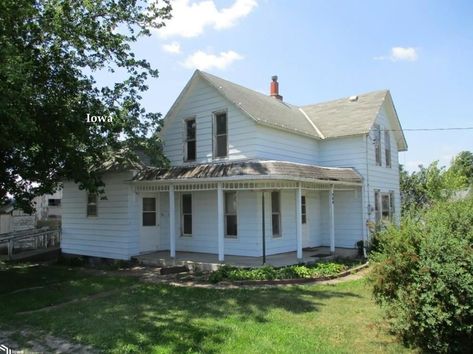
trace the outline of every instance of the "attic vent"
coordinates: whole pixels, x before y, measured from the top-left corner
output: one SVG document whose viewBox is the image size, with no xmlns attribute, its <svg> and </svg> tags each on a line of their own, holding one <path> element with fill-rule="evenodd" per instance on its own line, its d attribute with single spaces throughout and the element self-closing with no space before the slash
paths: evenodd
<svg viewBox="0 0 473 354">
<path fill-rule="evenodd" d="M 352 96 L 350 96 L 349 99 L 350 102 L 356 102 L 358 100 L 358 96 L 356 95 Z"/>
</svg>

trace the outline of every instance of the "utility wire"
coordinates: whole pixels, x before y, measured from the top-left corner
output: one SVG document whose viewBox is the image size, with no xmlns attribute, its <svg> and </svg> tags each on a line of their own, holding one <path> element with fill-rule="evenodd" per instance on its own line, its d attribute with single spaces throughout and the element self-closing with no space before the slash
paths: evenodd
<svg viewBox="0 0 473 354">
<path fill-rule="evenodd" d="M 445 131 L 464 130 L 473 130 L 473 127 L 449 127 L 445 128 L 406 128 L 401 130 L 387 129 L 381 129 L 384 131 Z"/>
</svg>

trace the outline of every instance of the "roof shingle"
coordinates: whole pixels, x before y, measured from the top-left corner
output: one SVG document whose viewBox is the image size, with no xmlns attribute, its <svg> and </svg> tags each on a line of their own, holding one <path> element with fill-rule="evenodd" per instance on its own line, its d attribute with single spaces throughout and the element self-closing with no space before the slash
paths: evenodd
<svg viewBox="0 0 473 354">
<path fill-rule="evenodd" d="M 212 163 L 187 166 L 178 166 L 167 168 L 148 168 L 141 171 L 135 176 L 134 180 L 142 181 L 147 180 L 182 180 L 232 177 L 243 176 L 266 176 L 270 179 L 272 177 L 281 177 L 299 179 L 309 179 L 329 182 L 334 181 L 354 183 L 361 183 L 361 176 L 353 168 L 331 168 L 318 166 L 279 161 L 244 160 L 246 161 L 238 161 L 222 163 Z"/>
</svg>

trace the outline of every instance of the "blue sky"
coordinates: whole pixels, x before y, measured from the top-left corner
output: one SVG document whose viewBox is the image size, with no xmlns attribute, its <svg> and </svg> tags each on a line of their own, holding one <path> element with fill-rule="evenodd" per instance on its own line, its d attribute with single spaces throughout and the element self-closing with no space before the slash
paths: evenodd
<svg viewBox="0 0 473 354">
<path fill-rule="evenodd" d="M 196 67 L 258 91 L 268 92 L 271 75 L 279 75 L 280 91 L 286 102 L 303 105 L 385 88 L 390 88 L 403 128 L 473 127 L 473 1 L 399 1 L 229 0 L 174 0 L 174 17 L 165 28 L 154 32 L 151 37 L 140 40 L 135 47 L 137 54 L 148 59 L 160 72 L 160 78 L 149 82 L 150 89 L 143 97 L 146 110 L 166 113 L 192 74 Z M 446 165 L 454 155 L 463 150 L 473 151 L 473 130 L 459 131 L 425 132 L 405 132 L 410 151 L 400 154 L 400 162 L 412 171 L 419 163 L 427 164 L 436 159 Z"/>
</svg>

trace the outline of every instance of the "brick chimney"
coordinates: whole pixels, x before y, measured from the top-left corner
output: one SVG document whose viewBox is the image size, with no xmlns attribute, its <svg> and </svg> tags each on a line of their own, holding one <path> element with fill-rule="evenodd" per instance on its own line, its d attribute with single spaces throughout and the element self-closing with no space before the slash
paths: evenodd
<svg viewBox="0 0 473 354">
<path fill-rule="evenodd" d="M 282 101 L 283 99 L 284 98 L 280 95 L 279 94 L 279 86 L 278 79 L 277 75 L 273 75 L 275 76 L 272 76 L 272 80 L 270 86 L 270 96 Z"/>
</svg>

